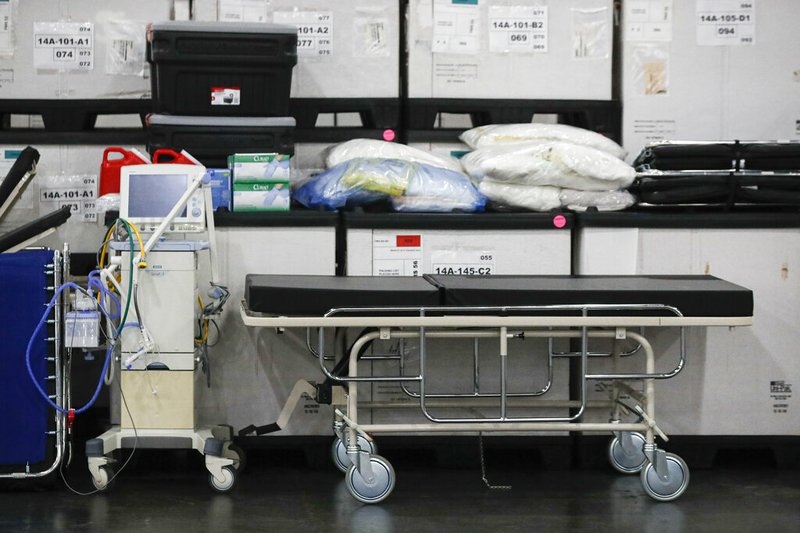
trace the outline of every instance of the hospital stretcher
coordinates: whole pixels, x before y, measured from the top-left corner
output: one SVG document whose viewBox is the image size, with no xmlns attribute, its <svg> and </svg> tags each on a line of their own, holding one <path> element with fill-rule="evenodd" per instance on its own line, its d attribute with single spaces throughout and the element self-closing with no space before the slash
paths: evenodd
<svg viewBox="0 0 800 533">
<path fill-rule="evenodd" d="M 244 325 L 265 328 L 307 328 L 307 347 L 316 357 L 327 381 L 321 384 L 298 381 L 276 423 L 258 428 L 260 433 L 283 429 L 302 394 L 335 406 L 333 459 L 344 472 L 348 492 L 363 503 L 380 503 L 394 488 L 395 472 L 387 460 L 376 454 L 372 434 L 420 432 L 475 433 L 549 431 L 613 432 L 608 454 L 613 467 L 624 473 L 639 473 L 646 493 L 660 502 L 680 497 L 688 485 L 689 471 L 683 459 L 658 447 L 656 437 L 667 438 L 656 424 L 654 382 L 675 377 L 686 364 L 686 327 L 747 326 L 752 324 L 753 296 L 750 290 L 711 276 L 494 276 L 490 277 L 426 276 L 419 278 L 276 276 L 247 275 L 245 299 L 240 306 Z M 428 348 L 430 339 L 474 339 L 476 370 L 479 339 L 484 347 L 490 341 L 499 360 L 499 390 L 443 393 L 431 383 L 429 364 L 437 355 Z M 576 398 L 558 401 L 545 399 L 548 387 L 522 392 L 509 390 L 509 341 L 542 337 L 550 342 L 548 361 L 550 378 L 555 357 L 573 357 L 579 368 Z M 375 407 L 359 399 L 357 389 L 360 383 L 399 383 L 425 417 L 420 423 L 359 423 L 359 408 Z M 379 339 L 418 342 L 418 364 L 411 373 L 401 359 L 397 374 L 359 376 L 359 358 L 369 344 Z M 654 350 L 645 333 L 650 328 L 672 328 L 679 332 L 677 363 L 670 371 L 657 371 Z M 599 354 L 616 361 L 621 357 L 635 355 L 642 367 L 638 372 L 598 372 L 590 369 Z M 331 369 L 331 339 L 348 327 L 361 331 L 344 359 Z M 433 406 L 471 407 L 473 401 L 492 404 L 492 412 L 460 416 L 435 414 Z M 589 401 L 587 383 L 598 380 L 613 382 L 608 402 Z M 630 341 L 635 347 L 616 348 L 605 354 L 589 351 L 589 341 L 602 338 L 614 340 L 614 347 Z M 588 407 L 610 407 L 609 423 L 583 422 Z M 570 352 L 556 352 L 551 348 L 553 339 L 570 339 Z M 557 414 L 541 409 L 554 406 L 564 409 Z M 319 339 L 316 348 L 310 343 L 314 329 Z M 621 421 L 631 414 L 637 421 Z"/>
</svg>

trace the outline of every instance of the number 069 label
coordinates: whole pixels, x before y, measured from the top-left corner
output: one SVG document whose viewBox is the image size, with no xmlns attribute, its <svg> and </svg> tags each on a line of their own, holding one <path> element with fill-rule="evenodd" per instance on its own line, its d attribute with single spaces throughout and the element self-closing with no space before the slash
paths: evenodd
<svg viewBox="0 0 800 533">
<path fill-rule="evenodd" d="M 547 6 L 489 6 L 489 47 L 491 52 L 498 53 L 547 53 L 548 47 Z"/>
<path fill-rule="evenodd" d="M 92 71 L 94 64 L 94 45 L 93 24 L 88 22 L 84 23 L 68 22 L 34 22 L 33 52 L 34 68 L 39 69 L 81 71 Z"/>
</svg>

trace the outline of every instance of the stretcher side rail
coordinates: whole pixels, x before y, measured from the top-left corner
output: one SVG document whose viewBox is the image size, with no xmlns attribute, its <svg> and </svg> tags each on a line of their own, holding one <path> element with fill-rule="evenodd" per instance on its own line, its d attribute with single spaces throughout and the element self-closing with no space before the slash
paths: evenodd
<svg viewBox="0 0 800 533">
<path fill-rule="evenodd" d="M 590 316 L 496 316 L 478 315 L 420 316 L 376 316 L 374 312 L 376 308 L 347 308 L 351 310 L 359 310 L 365 314 L 352 316 L 282 316 L 251 312 L 244 300 L 240 307 L 240 316 L 245 326 L 281 329 L 299 328 L 380 327 L 502 327 L 636 327 L 675 327 L 694 326 L 711 327 L 720 326 L 725 327 L 748 326 L 752 325 L 753 316 L 610 316 L 606 317 Z M 440 311 L 441 307 L 430 307 L 425 309 Z M 417 308 L 400 308 L 408 310 L 421 310 Z M 455 311 L 470 309 L 455 307 Z"/>
<path fill-rule="evenodd" d="M 365 320 L 357 326 L 366 327 L 372 325 L 372 320 L 383 320 L 388 315 L 402 313 L 418 313 L 418 317 L 398 316 L 397 320 L 404 322 L 410 318 L 419 318 L 418 327 L 423 328 L 427 322 L 434 322 L 441 327 L 481 327 L 486 324 L 486 319 L 501 315 L 497 318 L 513 320 L 521 317 L 513 316 L 501 316 L 509 313 L 574 312 L 582 315 L 572 317 L 552 316 L 531 316 L 534 320 L 531 326 L 549 327 L 548 319 L 552 318 L 560 327 L 623 327 L 624 322 L 617 322 L 624 317 L 636 320 L 643 318 L 670 318 L 660 317 L 638 316 L 634 313 L 667 312 L 678 318 L 684 318 L 682 313 L 675 307 L 661 304 L 589 304 L 582 305 L 510 306 L 469 306 L 399 307 L 339 308 L 329 310 L 320 320 L 318 329 L 319 347 L 316 353 L 320 363 L 320 367 L 327 378 L 337 382 L 405 382 L 422 381 L 422 376 L 383 376 L 355 377 L 339 376 L 332 374 L 326 365 L 324 324 L 336 319 L 338 315 L 346 314 L 357 315 Z M 680 327 L 681 345 L 679 362 L 672 371 L 659 373 L 648 373 L 606 374 L 588 375 L 586 379 L 668 379 L 678 374 L 685 365 L 685 329 Z M 628 316 L 594 317 L 588 315 L 592 312 L 609 312 L 611 311 L 627 311 L 635 314 Z M 538 332 L 528 331 L 526 335 L 550 338 L 560 336 L 578 336 L 569 334 L 548 336 Z M 441 313 L 458 312 L 471 314 L 463 315 L 428 316 L 430 312 Z M 242 302 L 242 314 L 246 312 L 246 303 Z M 564 324 L 563 318 L 573 318 Z M 472 314 L 479 314 L 476 321 Z M 606 325 L 606 319 L 614 325 Z M 499 327 L 505 327 L 501 319 Z"/>
</svg>

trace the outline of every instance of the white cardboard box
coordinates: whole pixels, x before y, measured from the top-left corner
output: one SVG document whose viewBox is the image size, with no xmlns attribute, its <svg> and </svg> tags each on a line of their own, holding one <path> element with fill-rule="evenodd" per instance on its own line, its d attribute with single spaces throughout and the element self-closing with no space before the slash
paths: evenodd
<svg viewBox="0 0 800 533">
<path fill-rule="evenodd" d="M 409 77 L 407 94 L 412 98 L 564 99 L 611 100 L 612 10 L 613 2 L 608 0 L 517 0 L 512 3 L 495 0 L 482 0 L 474 3 L 445 0 L 410 0 L 408 22 Z M 546 50 L 533 51 L 531 46 L 514 46 L 522 40 L 529 42 L 535 40 L 546 45 Z M 508 5 L 524 6 L 528 11 L 508 11 Z M 533 15 L 531 10 L 545 8 L 546 14 Z"/>
<path fill-rule="evenodd" d="M 686 367 L 674 378 L 656 383 L 656 414 L 659 425 L 668 435 L 800 435 L 800 396 L 797 391 L 800 362 L 795 353 L 800 339 L 795 317 L 800 316 L 800 288 L 794 282 L 793 266 L 800 262 L 800 235 L 796 229 L 701 229 L 605 228 L 589 227 L 581 230 L 578 253 L 578 273 L 586 275 L 658 275 L 711 274 L 753 290 L 754 301 L 753 325 L 749 327 L 688 328 L 687 341 L 688 350 Z M 670 371 L 677 360 L 679 336 L 677 331 L 649 331 L 653 336 L 657 371 Z M 788 400 L 777 398 L 774 391 L 780 382 L 791 389 Z M 641 356 L 635 356 L 622 363 L 639 363 L 636 371 L 641 371 Z M 606 411 L 593 412 L 593 420 L 605 420 Z M 600 384 L 590 383 L 593 391 Z"/>
<path fill-rule="evenodd" d="M 112 0 L 99 3 L 92 0 L 71 0 L 67 2 L 54 2 L 47 0 L 25 0 L 18 3 L 11 2 L 9 31 L 4 35 L 9 46 L 0 47 L 0 99 L 81 99 L 144 98 L 150 95 L 149 69 L 145 59 L 146 26 L 148 22 L 167 20 L 171 17 L 172 0 L 142 0 L 135 2 Z M 85 31 L 93 42 L 85 46 L 76 44 L 83 35 L 62 31 L 34 31 L 35 23 L 63 21 L 68 20 L 77 23 L 92 23 L 91 30 Z M 88 61 L 93 62 L 90 70 L 79 65 Z M 62 70 L 51 66 L 56 63 L 63 65 Z M 50 64 L 46 69 L 36 67 Z"/>
<path fill-rule="evenodd" d="M 800 49 L 800 36 L 786 21 L 800 19 L 800 4 L 794 0 L 774 0 L 755 3 L 755 40 L 753 45 L 698 46 L 696 3 L 674 0 L 672 4 L 672 40 L 663 42 L 625 41 L 623 47 L 623 143 L 633 159 L 647 143 L 658 140 L 751 140 L 800 139 L 800 62 L 795 51 Z M 665 94 L 651 87 L 649 95 L 643 80 L 646 68 L 665 72 L 666 77 L 660 88 Z"/>
<path fill-rule="evenodd" d="M 219 321 L 222 333 L 218 344 L 209 349 L 212 361 L 212 388 L 199 387 L 197 401 L 199 424 L 223 420 L 238 430 L 250 424 L 267 424 L 276 420 L 297 379 L 313 379 L 320 374 L 318 363 L 306 350 L 304 330 L 288 330 L 279 336 L 271 329 L 246 327 L 239 316 L 239 303 L 245 296 L 245 277 L 249 274 L 335 275 L 336 227 L 331 226 L 258 228 L 252 227 L 217 227 L 217 238 L 220 278 L 232 293 Z M 280 435 L 327 435 L 331 433 L 332 410 L 330 406 L 319 406 L 311 399 L 304 399 L 297 408 L 288 426 Z M 200 257 L 198 279 L 208 279 L 208 258 Z"/>
<path fill-rule="evenodd" d="M 193 4 L 193 20 L 294 22 L 300 26 L 298 40 L 298 62 L 292 73 L 292 98 L 397 98 L 399 94 L 399 2 L 395 0 L 352 0 L 345 2 L 332 2 L 324 0 L 197 0 Z"/>
</svg>

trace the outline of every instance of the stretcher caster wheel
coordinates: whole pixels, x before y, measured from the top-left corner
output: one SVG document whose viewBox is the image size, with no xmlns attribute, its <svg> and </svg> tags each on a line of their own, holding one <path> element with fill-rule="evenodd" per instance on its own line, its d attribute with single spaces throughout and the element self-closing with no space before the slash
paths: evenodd
<svg viewBox="0 0 800 533">
<path fill-rule="evenodd" d="M 390 463 L 383 457 L 373 454 L 370 458 L 370 464 L 374 475 L 374 479 L 372 483 L 367 483 L 357 469 L 355 465 L 351 465 L 345 476 L 346 487 L 352 496 L 357 500 L 363 503 L 370 504 L 378 503 L 387 498 L 394 488 L 395 482 L 395 473 Z"/>
<path fill-rule="evenodd" d="M 622 473 L 627 474 L 632 474 L 639 473 L 647 461 L 643 448 L 645 441 L 644 437 L 638 433 L 629 433 L 631 440 L 632 447 L 628 449 L 624 448 L 617 437 L 612 438 L 609 445 L 608 452 L 609 460 L 613 468 Z"/>
<path fill-rule="evenodd" d="M 235 487 L 237 479 L 237 470 L 232 466 L 229 465 L 222 467 L 222 474 L 223 478 L 221 481 L 216 479 L 216 478 L 213 474 L 209 473 L 209 484 L 214 491 L 218 493 L 228 493 Z"/>
<path fill-rule="evenodd" d="M 114 479 L 114 470 L 109 466 L 101 466 L 99 469 L 99 477 L 92 476 L 92 481 L 93 485 L 97 491 L 107 491 L 112 488 Z"/>
<path fill-rule="evenodd" d="M 237 473 L 241 473 L 245 468 L 247 463 L 246 454 L 242 448 L 230 442 L 225 449 L 224 456 L 234 461 L 233 466 Z"/>
<path fill-rule="evenodd" d="M 341 439 L 337 437 L 332 444 L 331 453 L 334 464 L 341 472 L 346 473 L 352 464 L 346 452 L 346 447 Z M 357 437 L 357 444 L 362 451 L 366 451 L 372 455 L 377 454 L 377 446 L 374 441 L 370 441 L 360 434 Z"/>
<path fill-rule="evenodd" d="M 641 478 L 644 490 L 652 498 L 659 501 L 671 501 L 679 497 L 685 491 L 688 486 L 689 480 L 689 469 L 685 462 L 678 456 L 671 453 L 666 453 L 666 460 L 669 477 L 666 481 L 661 479 L 656 472 L 654 464 L 649 462 L 641 471 Z"/>
</svg>

